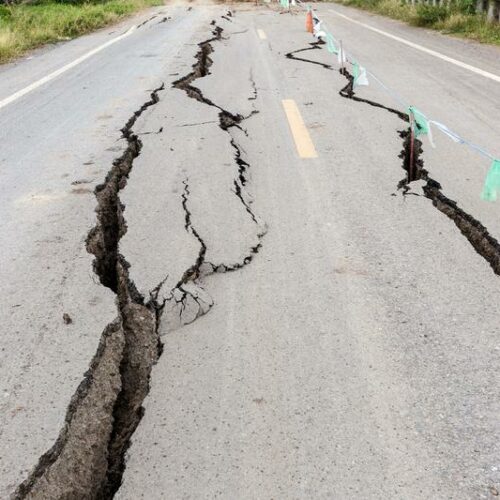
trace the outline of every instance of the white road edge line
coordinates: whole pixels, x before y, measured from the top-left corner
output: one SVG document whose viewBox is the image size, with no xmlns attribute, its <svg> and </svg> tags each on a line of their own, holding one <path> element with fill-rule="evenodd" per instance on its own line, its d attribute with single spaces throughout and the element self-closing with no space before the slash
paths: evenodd
<svg viewBox="0 0 500 500">
<path fill-rule="evenodd" d="M 91 50 L 73 61 L 60 68 L 4 99 L 0 101 L 0 109 L 38 88 L 71 69 L 78 65 L 89 58 L 113 44 L 123 39 L 131 34 L 135 31 L 136 27 L 135 25 L 124 33 Z"/>
<path fill-rule="evenodd" d="M 364 23 L 351 18 L 336 11 L 329 8 L 330 12 L 351 22 L 359 25 L 370 30 L 411 47 L 460 67 L 487 78 L 500 83 L 500 76 L 481 69 L 458 60 L 445 55 L 441 53 L 412 42 L 389 33 Z"/>
</svg>

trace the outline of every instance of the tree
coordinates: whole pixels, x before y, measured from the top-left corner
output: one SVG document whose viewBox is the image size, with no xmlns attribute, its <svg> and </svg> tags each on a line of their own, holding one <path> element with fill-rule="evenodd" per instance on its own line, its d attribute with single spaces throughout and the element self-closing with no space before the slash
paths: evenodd
<svg viewBox="0 0 500 500">
<path fill-rule="evenodd" d="M 489 2 L 487 14 L 487 20 L 490 22 L 498 22 L 499 20 L 500 8 L 500 1 L 498 0 L 489 0 Z"/>
</svg>

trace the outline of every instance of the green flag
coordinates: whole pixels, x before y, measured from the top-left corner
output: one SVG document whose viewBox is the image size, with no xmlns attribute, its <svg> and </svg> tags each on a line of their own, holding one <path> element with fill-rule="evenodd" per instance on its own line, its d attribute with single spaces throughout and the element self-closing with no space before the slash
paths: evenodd
<svg viewBox="0 0 500 500">
<path fill-rule="evenodd" d="M 331 33 L 327 33 L 326 38 L 327 48 L 328 52 L 335 54 L 338 54 L 338 50 L 335 44 L 335 42 L 333 36 Z"/>
<path fill-rule="evenodd" d="M 481 195 L 481 198 L 486 201 L 497 201 L 497 195 L 500 190 L 500 160 L 493 160 L 485 180 L 483 188 Z"/>
<path fill-rule="evenodd" d="M 414 121 L 416 125 L 415 130 L 415 136 L 421 135 L 425 135 L 429 134 L 429 125 L 428 121 L 424 115 L 417 109 L 412 106 L 408 108 L 409 113 L 413 116 Z"/>
</svg>

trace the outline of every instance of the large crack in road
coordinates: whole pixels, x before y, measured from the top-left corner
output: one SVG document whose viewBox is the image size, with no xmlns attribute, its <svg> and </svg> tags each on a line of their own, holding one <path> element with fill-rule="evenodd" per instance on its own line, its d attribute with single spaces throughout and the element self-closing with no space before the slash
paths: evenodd
<svg viewBox="0 0 500 500">
<path fill-rule="evenodd" d="M 407 176 L 398 183 L 398 189 L 402 189 L 404 194 L 408 192 L 410 184 L 415 181 L 422 180 L 426 183 L 422 188 L 425 196 L 431 200 L 434 207 L 447 216 L 467 239 L 477 253 L 488 262 L 495 274 L 500 275 L 500 244 L 489 232 L 487 228 L 478 220 L 458 206 L 457 202 L 449 198 L 443 193 L 441 184 L 430 176 L 428 171 L 424 167 L 422 156 L 423 152 L 422 142 L 413 135 L 410 125 L 407 129 L 397 131 L 403 142 L 403 148 L 399 156 L 403 161 L 402 167 L 406 172 Z M 386 111 L 396 115 L 404 122 L 409 123 L 410 119 L 409 115 L 396 109 L 388 107 L 380 103 L 356 96 L 354 90 L 354 78 L 345 67 L 337 71 L 348 80 L 347 85 L 340 90 L 339 94 L 344 98 L 369 105 Z M 321 50 L 325 42 L 319 41 L 310 43 L 308 47 L 289 52 L 284 56 L 288 59 L 318 65 L 327 70 L 335 70 L 331 65 L 324 63 L 296 56 L 295 54 L 311 50 Z"/>
<path fill-rule="evenodd" d="M 129 277 L 128 264 L 118 250 L 119 241 L 127 230 L 123 214 L 124 208 L 118 194 L 125 186 L 134 162 L 142 148 L 142 142 L 133 131 L 133 126 L 144 111 L 159 102 L 159 92 L 165 88 L 163 84 L 151 93 L 150 99 L 133 114 L 121 131 L 127 145 L 122 155 L 116 159 L 103 184 L 96 187 L 97 209 L 97 225 L 88 233 L 87 250 L 95 256 L 93 267 L 101 283 L 116 294 L 118 317 L 106 327 L 101 337 L 97 352 L 73 397 L 67 410 L 64 426 L 52 448 L 42 456 L 34 469 L 12 496 L 17 499 L 30 498 L 111 498 L 119 487 L 124 467 L 124 456 L 132 435 L 142 416 L 142 402 L 149 390 L 149 375 L 161 351 L 158 333 L 158 318 L 156 312 L 159 306 L 153 299 L 146 303 Z"/>
<path fill-rule="evenodd" d="M 185 213 L 185 229 L 195 236 L 201 245 L 197 260 L 183 275 L 167 299 L 160 302 L 158 298 L 164 282 L 159 283 L 151 292 L 147 301 L 138 291 L 129 274 L 129 264 L 119 250 L 119 243 L 127 229 L 120 193 L 124 188 L 143 145 L 133 128 L 137 120 L 145 110 L 159 102 L 163 84 L 151 93 L 150 98 L 132 115 L 121 131 L 127 145 L 123 154 L 115 160 L 103 183 L 95 189 L 97 203 L 97 223 L 87 237 L 87 250 L 95 256 L 93 268 L 101 283 L 116 294 L 118 317 L 107 326 L 102 334 L 96 354 L 71 400 L 66 413 L 64 425 L 54 445 L 41 456 L 36 466 L 11 496 L 15 499 L 112 499 L 120 487 L 125 467 L 125 454 L 130 444 L 130 440 L 144 413 L 142 404 L 148 393 L 152 368 L 162 354 L 162 346 L 159 335 L 159 324 L 171 313 L 179 314 L 182 324 L 188 323 L 186 311 L 194 304 L 199 310 L 192 320 L 209 310 L 213 302 L 196 280 L 211 273 L 232 271 L 247 265 L 259 251 L 266 229 L 251 209 L 243 193 L 248 180 L 247 172 L 250 165 L 242 157 L 242 151 L 232 136 L 228 139 L 235 152 L 235 194 L 258 228 L 256 232 L 257 243 L 250 246 L 247 256 L 240 262 L 228 264 L 209 263 L 205 261 L 206 245 L 193 225 L 189 208 L 189 179 L 185 180 L 181 203 Z M 196 79 L 207 75 L 212 64 L 209 54 L 213 51 L 212 42 L 221 39 L 222 28 L 215 26 L 214 37 L 199 44 L 200 49 L 191 73 L 173 83 L 174 87 L 184 90 L 189 96 L 219 109 L 219 127 L 230 135 L 231 126 L 241 128 L 240 123 L 248 117 L 233 114 L 213 103 L 191 84 Z M 166 303 L 176 303 L 181 312 L 169 310 Z"/>
</svg>

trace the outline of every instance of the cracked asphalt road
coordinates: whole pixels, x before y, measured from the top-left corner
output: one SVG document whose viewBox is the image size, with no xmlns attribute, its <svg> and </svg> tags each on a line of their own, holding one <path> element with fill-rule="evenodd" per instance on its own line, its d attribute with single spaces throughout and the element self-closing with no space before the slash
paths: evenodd
<svg viewBox="0 0 500 500">
<path fill-rule="evenodd" d="M 32 498 L 437 498 L 494 498 L 500 489 L 500 367 L 498 205 L 481 202 L 479 194 L 486 167 L 482 159 L 439 136 L 434 151 L 425 140 L 406 195 L 397 186 L 406 175 L 405 119 L 383 108 L 395 106 L 375 85 L 356 91 L 356 99 L 338 95 L 348 82 L 322 47 L 312 49 L 300 15 L 279 15 L 274 6 L 199 4 L 171 4 L 142 14 L 120 25 L 34 54 L 31 59 L 1 68 L 0 101 L 135 26 L 131 34 L 0 110 L 2 145 L 0 156 L 2 331 L 0 351 L 0 498 Z M 500 75 L 500 50 L 406 27 L 394 22 L 330 4 L 321 4 L 317 10 L 350 51 L 416 105 L 477 143 L 497 147 L 500 90 L 497 83 L 403 45 L 337 15 L 342 14 Z M 314 144 L 317 158 L 300 158 L 282 104 L 284 99 L 295 100 L 306 132 Z M 296 50 L 301 60 L 285 57 Z"/>
</svg>

